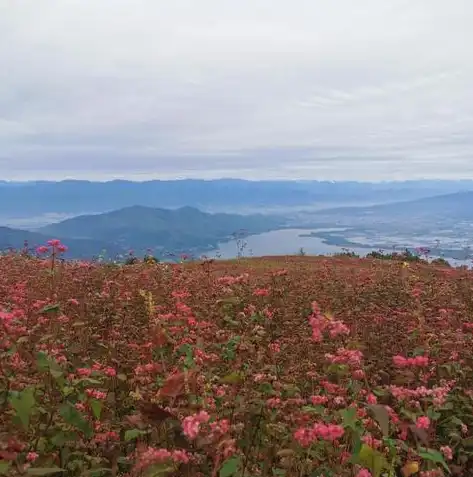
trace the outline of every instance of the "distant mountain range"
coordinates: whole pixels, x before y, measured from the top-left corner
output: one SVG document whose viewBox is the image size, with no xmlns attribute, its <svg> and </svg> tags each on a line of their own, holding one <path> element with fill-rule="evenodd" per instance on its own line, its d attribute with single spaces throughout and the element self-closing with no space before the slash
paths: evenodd
<svg viewBox="0 0 473 477">
<path fill-rule="evenodd" d="M 51 213 L 70 215 L 106 212 L 136 205 L 151 207 L 174 208 L 185 206 L 195 206 L 202 210 L 232 210 L 236 211 L 240 208 L 251 208 L 255 211 L 259 208 L 287 206 L 304 206 L 321 203 L 344 204 L 351 202 L 382 203 L 426 197 L 473 189 L 473 181 L 415 181 L 372 183 L 317 181 L 250 181 L 234 179 L 222 179 L 220 180 L 181 180 L 136 182 L 119 180 L 104 182 L 96 182 L 73 180 L 54 182 L 41 181 L 33 182 L 0 182 L 0 217 L 18 218 L 36 216 Z"/>
<path fill-rule="evenodd" d="M 233 234 L 244 236 L 284 227 L 285 219 L 273 216 L 225 214 L 209 214 L 192 207 L 185 207 L 174 210 L 152 208 L 141 206 L 133 206 L 101 214 L 79 216 L 46 226 L 34 232 L 4 227 L 0 227 L 0 248 L 21 248 L 26 239 L 31 247 L 43 244 L 50 238 L 58 238 L 69 247 L 68 256 L 72 258 L 91 258 L 98 255 L 104 250 L 112 257 L 118 254 L 125 254 L 132 248 L 139 256 L 149 252 L 161 258 L 170 253 L 199 253 L 214 249 L 219 242 L 231 239 Z"/>
<path fill-rule="evenodd" d="M 360 217 L 366 217 L 375 220 L 382 218 L 387 218 L 392 219 L 421 217 L 424 219 L 444 218 L 450 220 L 469 221 L 473 221 L 473 191 L 466 191 L 449 194 L 445 194 L 432 197 L 394 202 L 393 203 L 359 207 L 341 207 L 328 209 L 315 213 L 315 215 L 324 215 L 335 219 L 341 216 Z"/>
</svg>

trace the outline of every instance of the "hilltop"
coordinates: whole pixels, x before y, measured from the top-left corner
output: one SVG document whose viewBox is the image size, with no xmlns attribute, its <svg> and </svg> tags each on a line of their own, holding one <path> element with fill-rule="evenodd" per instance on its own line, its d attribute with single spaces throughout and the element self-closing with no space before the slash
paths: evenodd
<svg viewBox="0 0 473 477">
<path fill-rule="evenodd" d="M 220 242 L 230 239 L 233 234 L 244 236 L 276 229 L 284 225 L 285 219 L 276 216 L 224 214 L 214 214 L 206 213 L 192 207 L 184 207 L 177 209 L 162 209 L 139 206 L 134 206 L 99 214 L 79 216 L 46 226 L 32 232 L 8 228 L 0 228 L 0 246 L 4 248 L 8 247 L 21 248 L 25 239 L 32 245 L 42 244 L 50 237 L 56 237 L 67 243 L 71 243 L 69 257 L 91 258 L 106 250 L 109 256 L 127 253 L 131 248 L 139 255 L 152 253 L 160 257 L 167 253 L 196 253 L 212 250 Z"/>
<path fill-rule="evenodd" d="M 223 476 L 258 475 L 262 477 L 286 476 L 337 475 L 341 477 L 399 475 L 473 475 L 473 365 L 471 354 L 473 339 L 472 271 L 438 268 L 431 265 L 349 258 L 274 257 L 174 264 L 105 265 L 50 261 L 12 255 L 0 257 L 0 314 L 2 335 L 0 391 L 4 396 L 4 411 L 0 418 L 0 439 L 4 442 L 0 457 L 0 468 L 5 474 L 30 459 L 34 476 L 54 471 L 67 477 L 76 475 L 76 468 L 91 475 L 115 468 L 115 475 L 136 474 L 145 469 L 164 476 Z"/>
</svg>

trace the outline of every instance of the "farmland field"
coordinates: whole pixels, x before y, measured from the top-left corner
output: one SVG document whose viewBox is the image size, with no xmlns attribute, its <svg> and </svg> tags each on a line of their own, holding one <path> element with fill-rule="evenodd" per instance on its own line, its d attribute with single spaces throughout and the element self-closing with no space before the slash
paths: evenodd
<svg viewBox="0 0 473 477">
<path fill-rule="evenodd" d="M 473 475 L 473 271 L 420 264 L 347 258 L 274 257 L 169 265 L 146 263 L 127 266 L 60 262 L 55 254 L 41 259 L 12 254 L 0 259 L 0 475 L 105 476 L 129 475 L 230 477 L 411 476 Z"/>
</svg>

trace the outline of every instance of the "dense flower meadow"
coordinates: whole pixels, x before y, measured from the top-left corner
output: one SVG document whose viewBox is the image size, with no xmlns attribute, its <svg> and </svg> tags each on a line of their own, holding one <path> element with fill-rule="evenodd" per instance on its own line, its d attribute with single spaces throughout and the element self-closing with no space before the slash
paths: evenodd
<svg viewBox="0 0 473 477">
<path fill-rule="evenodd" d="M 41 258 L 11 253 L 0 258 L 0 475 L 114 476 L 297 477 L 473 476 L 473 272 L 430 265 L 351 258 L 295 257 L 209 261 L 177 264 L 139 263 L 127 266 L 60 261 L 60 254 L 66 248 L 54 240 L 40 249 Z"/>
</svg>

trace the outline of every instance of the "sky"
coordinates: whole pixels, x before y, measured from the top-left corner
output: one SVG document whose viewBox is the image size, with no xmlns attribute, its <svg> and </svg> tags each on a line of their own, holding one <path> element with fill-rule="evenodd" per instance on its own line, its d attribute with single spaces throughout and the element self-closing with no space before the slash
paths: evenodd
<svg viewBox="0 0 473 477">
<path fill-rule="evenodd" d="M 0 179 L 14 180 L 84 178 L 101 180 L 119 178 L 138 179 L 199 177 L 203 178 L 236 177 L 252 179 L 396 180 L 426 178 L 473 178 L 473 1 L 467 0 L 43 0 L 0 0 Z"/>
</svg>

